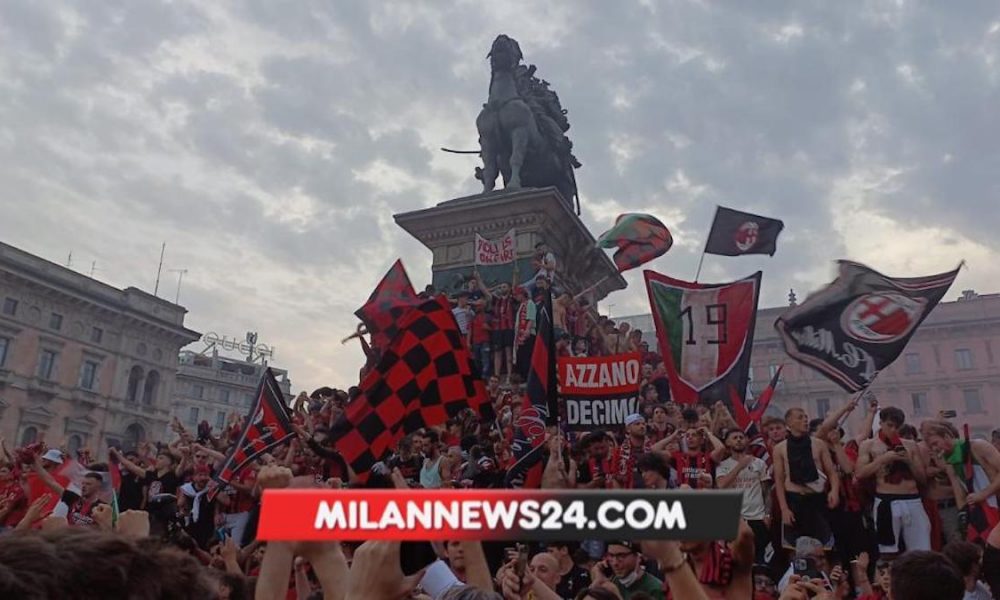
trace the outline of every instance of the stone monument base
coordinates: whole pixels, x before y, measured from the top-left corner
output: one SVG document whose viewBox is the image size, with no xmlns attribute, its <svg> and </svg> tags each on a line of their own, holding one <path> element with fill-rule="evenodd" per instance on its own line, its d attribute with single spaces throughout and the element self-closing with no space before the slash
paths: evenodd
<svg viewBox="0 0 1000 600">
<path fill-rule="evenodd" d="M 503 282 L 522 284 L 531 281 L 537 272 L 532 265 L 535 245 L 544 241 L 557 259 L 556 284 L 574 295 L 586 290 L 592 305 L 605 298 L 610 292 L 626 288 L 625 281 L 604 251 L 596 247 L 596 240 L 572 209 L 572 205 L 564 199 L 554 187 L 510 191 L 504 190 L 445 201 L 434 207 L 393 215 L 397 224 L 424 244 L 433 253 L 432 282 L 436 289 L 449 293 L 457 292 L 474 271 L 475 233 L 487 239 L 496 239 L 514 229 L 516 242 L 516 259 L 513 264 L 477 267 L 485 283 L 490 286 Z"/>
</svg>

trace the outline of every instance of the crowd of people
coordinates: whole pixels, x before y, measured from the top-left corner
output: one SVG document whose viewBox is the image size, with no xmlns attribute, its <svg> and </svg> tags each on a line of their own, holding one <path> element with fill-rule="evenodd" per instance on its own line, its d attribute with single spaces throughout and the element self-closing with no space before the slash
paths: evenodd
<svg viewBox="0 0 1000 600">
<path fill-rule="evenodd" d="M 928 420 L 916 428 L 906 424 L 901 410 L 853 399 L 823 420 L 811 420 L 800 408 L 762 422 L 762 435 L 749 440 L 723 405 L 685 407 L 657 400 L 654 391 L 620 430 L 594 431 L 579 437 L 551 431 L 542 487 L 600 489 L 742 489 L 741 531 L 735 540 L 673 543 L 632 540 L 527 544 L 524 577 L 516 576 L 509 547 L 454 541 L 433 548 L 450 581 L 450 595 L 429 596 L 414 573 L 394 573 L 392 594 L 382 560 L 415 550 L 392 543 L 287 545 L 259 543 L 254 537 L 261 490 L 275 487 L 360 486 L 358 477 L 325 436 L 354 392 L 323 388 L 292 403 L 296 439 L 257 460 L 217 495 L 208 494 L 209 483 L 243 426 L 235 415 L 226 430 L 214 433 L 204 422 L 194 433 L 174 421 L 175 440 L 110 451 L 105 459 L 39 443 L 3 451 L 0 484 L 0 597 L 25 598 L 89 597 L 82 591 L 51 593 L 68 582 L 117 581 L 119 597 L 142 597 L 131 577 L 147 577 L 154 565 L 168 564 L 193 578 L 189 587 L 167 596 L 175 582 L 166 577 L 148 597 L 260 598 L 371 598 L 424 597 L 535 599 L 764 598 L 994 598 L 1000 587 L 1000 528 L 993 528 L 984 546 L 966 542 L 965 504 L 995 505 L 1000 481 L 1000 451 L 985 439 L 966 444 L 948 419 Z M 498 487 L 512 462 L 509 441 L 523 401 L 520 390 L 491 375 L 487 387 L 497 418 L 490 424 L 471 412 L 404 437 L 392 455 L 376 465 L 363 486 L 410 488 Z M 866 412 L 866 426 L 850 439 L 839 426 L 846 414 L 860 408 Z M 965 489 L 965 452 L 972 452 L 975 473 L 973 490 Z M 135 556 L 102 564 L 107 550 Z"/>
<path fill-rule="evenodd" d="M 526 400 L 518 351 L 531 336 L 539 304 L 529 298 L 547 290 L 554 266 L 540 247 L 539 274 L 528 286 L 487 288 L 478 276 L 455 299 L 455 316 L 481 366 L 492 409 L 488 418 L 468 410 L 440 425 L 410 433 L 362 478 L 328 440 L 330 429 L 360 390 L 324 387 L 297 397 L 290 407 L 295 436 L 240 471 L 229 485 L 216 490 L 211 483 L 243 429 L 243 418 L 234 414 L 221 432 L 202 422 L 193 432 L 174 420 L 170 439 L 152 441 L 98 455 L 39 442 L 12 449 L 0 443 L 0 598 L 275 598 L 533 600 L 782 599 L 947 600 L 1000 598 L 1000 526 L 968 520 L 969 506 L 995 510 L 1000 483 L 1000 451 L 988 440 L 965 442 L 951 421 L 941 418 L 908 425 L 902 411 L 859 395 L 822 419 L 812 419 L 798 407 L 759 423 L 759 435 L 739 427 L 725 405 L 680 405 L 671 401 L 662 358 L 649 351 L 641 332 L 592 315 L 585 304 L 559 293 L 552 306 L 560 353 L 572 355 L 637 352 L 643 361 L 640 409 L 619 427 L 579 435 L 551 428 L 546 436 L 542 488 L 742 490 L 740 529 L 736 539 L 687 542 L 629 540 L 540 543 L 263 543 L 255 538 L 262 491 L 283 487 L 448 488 L 500 488 L 515 459 L 511 443 Z M 850 437 L 841 426 L 849 412 L 865 411 L 864 425 Z M 986 525 L 981 544 L 966 542 L 968 527 Z"/>
</svg>

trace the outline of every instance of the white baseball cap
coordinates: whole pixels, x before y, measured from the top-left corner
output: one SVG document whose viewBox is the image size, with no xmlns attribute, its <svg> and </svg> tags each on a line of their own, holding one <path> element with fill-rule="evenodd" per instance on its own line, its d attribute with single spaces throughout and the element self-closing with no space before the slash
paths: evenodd
<svg viewBox="0 0 1000 600">
<path fill-rule="evenodd" d="M 63 459 L 62 454 L 59 450 L 53 448 L 46 451 L 46 453 L 42 455 L 42 459 L 47 460 L 54 463 L 61 464 L 63 463 Z"/>
</svg>

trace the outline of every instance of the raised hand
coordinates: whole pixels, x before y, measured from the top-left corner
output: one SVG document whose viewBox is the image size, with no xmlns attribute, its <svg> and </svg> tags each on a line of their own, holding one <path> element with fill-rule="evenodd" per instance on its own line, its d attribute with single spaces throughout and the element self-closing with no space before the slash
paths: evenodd
<svg viewBox="0 0 1000 600">
<path fill-rule="evenodd" d="M 117 526 L 117 531 L 126 536 L 138 538 L 144 538 L 149 536 L 150 528 L 149 515 L 147 511 L 133 510 L 127 510 L 119 515 Z"/>
</svg>

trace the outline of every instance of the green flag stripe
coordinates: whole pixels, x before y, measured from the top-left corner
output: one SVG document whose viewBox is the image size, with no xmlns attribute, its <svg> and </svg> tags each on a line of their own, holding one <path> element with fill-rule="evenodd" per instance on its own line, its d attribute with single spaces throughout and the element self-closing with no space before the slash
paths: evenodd
<svg viewBox="0 0 1000 600">
<path fill-rule="evenodd" d="M 679 367 L 682 358 L 683 348 L 683 324 L 680 320 L 680 314 L 683 296 L 683 290 L 667 287 L 654 282 L 653 289 L 656 306 L 660 319 L 667 331 L 671 354 L 675 364 Z"/>
<path fill-rule="evenodd" d="M 614 247 L 619 239 L 631 239 L 636 236 L 635 229 L 636 223 L 640 221 L 645 221 L 656 222 L 655 218 L 645 214 L 631 213 L 624 216 L 608 231 L 602 235 L 598 241 L 598 244 L 605 247 Z"/>
</svg>

